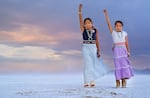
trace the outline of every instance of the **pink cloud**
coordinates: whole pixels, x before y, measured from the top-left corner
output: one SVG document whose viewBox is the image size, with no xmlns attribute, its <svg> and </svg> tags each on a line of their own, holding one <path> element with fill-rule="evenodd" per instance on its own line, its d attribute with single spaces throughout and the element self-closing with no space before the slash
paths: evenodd
<svg viewBox="0 0 150 98">
<path fill-rule="evenodd" d="M 60 42 L 68 40 L 68 41 L 71 40 L 79 40 L 80 38 L 78 33 L 68 32 L 70 31 L 63 32 L 63 31 L 61 32 L 51 33 L 56 31 L 49 31 L 44 28 L 38 26 L 26 24 L 20 24 L 20 25 L 17 29 L 10 31 L 12 30 L 6 31 L 0 31 L 1 36 L 0 37 L 0 41 L 3 42 L 10 42 L 18 44 L 23 43 L 29 44 L 31 43 L 37 45 L 35 44 L 48 45 L 52 45 L 54 46 L 59 44 Z"/>
</svg>

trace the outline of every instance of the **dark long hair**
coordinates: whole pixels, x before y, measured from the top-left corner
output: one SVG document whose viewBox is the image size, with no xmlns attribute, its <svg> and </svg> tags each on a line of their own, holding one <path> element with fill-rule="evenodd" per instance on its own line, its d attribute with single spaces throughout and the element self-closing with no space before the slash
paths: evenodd
<svg viewBox="0 0 150 98">
<path fill-rule="evenodd" d="M 84 25 L 87 20 L 89 20 L 93 25 L 93 23 L 92 19 L 88 17 L 89 18 L 85 18 L 84 21 Z"/>
<path fill-rule="evenodd" d="M 123 26 L 124 25 L 122 21 L 118 20 L 116 21 L 115 21 L 114 25 L 116 26 L 117 23 L 119 23 Z"/>
<path fill-rule="evenodd" d="M 88 20 L 93 24 L 93 22 L 91 18 L 88 17 L 84 19 L 84 25 L 87 20 Z M 95 29 L 94 26 L 91 27 L 94 29 Z M 84 28 L 85 30 L 85 27 Z"/>
</svg>

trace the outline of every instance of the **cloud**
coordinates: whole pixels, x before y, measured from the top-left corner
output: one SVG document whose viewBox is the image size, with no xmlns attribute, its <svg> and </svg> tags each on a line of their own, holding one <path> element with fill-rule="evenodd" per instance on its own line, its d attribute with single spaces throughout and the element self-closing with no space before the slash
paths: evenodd
<svg viewBox="0 0 150 98">
<path fill-rule="evenodd" d="M 36 46 L 25 46 L 17 47 L 0 44 L 0 51 L 3 51 L 1 52 L 0 53 L 0 60 L 2 60 L 0 66 L 0 71 L 1 73 L 18 72 L 43 72 L 41 73 L 50 72 L 77 72 L 82 70 L 83 63 L 82 62 L 81 52 L 78 50 L 71 50 L 59 51 L 52 49 L 44 47 Z"/>
<path fill-rule="evenodd" d="M 47 32 L 43 32 L 45 31 L 40 27 L 32 25 L 26 24 L 18 24 L 18 28 L 17 28 L 14 30 L 4 31 L 0 31 L 1 36 L 0 39 L 1 42 L 6 42 L 4 41 L 9 42 L 23 43 L 38 42 L 36 43 L 41 42 L 43 42 L 44 41 L 49 43 L 50 44 L 57 44 L 52 36 L 48 36 Z"/>
<path fill-rule="evenodd" d="M 23 44 L 27 45 L 31 45 L 36 46 L 36 45 L 53 46 L 58 46 L 66 42 L 68 42 L 72 40 L 77 40 L 75 41 L 80 40 L 79 34 L 75 32 L 71 32 L 66 30 L 54 33 L 52 33 L 56 31 L 50 31 L 50 32 L 46 29 L 42 27 L 36 25 L 24 24 L 20 24 L 14 23 L 14 25 L 18 25 L 19 26 L 15 29 L 11 30 L 0 30 L 0 43 L 6 43 L 4 44 L 10 43 L 19 45 L 23 45 Z M 64 46 L 67 44 L 62 45 Z"/>
<path fill-rule="evenodd" d="M 41 60 L 49 59 L 52 60 L 57 60 L 55 61 L 62 59 L 62 56 L 58 54 L 57 55 L 57 51 L 50 49 L 42 47 L 27 46 L 19 47 L 15 47 L 4 45 L 1 44 L 0 47 L 0 51 L 3 51 L 0 53 L 0 57 L 1 56 L 5 58 L 21 59 L 26 59 Z"/>
<path fill-rule="evenodd" d="M 64 50 L 60 51 L 49 48 L 37 46 L 24 46 L 18 47 L 10 46 L 2 44 L 0 44 L 0 51 L 3 51 L 1 52 L 0 53 L 0 57 L 4 59 L 4 58 L 10 60 L 8 59 L 12 59 L 11 62 L 14 58 L 14 61 L 19 60 L 23 61 L 23 62 L 28 60 L 32 62 L 33 61 L 31 60 L 36 61 L 40 60 L 41 62 L 43 61 L 50 62 L 54 62 L 56 63 L 57 61 L 61 63 L 58 64 L 64 63 L 62 62 L 67 63 L 65 62 L 68 58 L 69 59 L 72 61 L 81 60 L 76 58 L 76 57 L 81 58 L 81 54 L 82 55 L 80 50 Z M 68 60 L 67 62 L 69 62 Z"/>
<path fill-rule="evenodd" d="M 62 54 L 66 55 L 77 56 L 82 54 L 81 51 L 77 50 L 65 50 L 67 51 L 62 51 Z"/>
</svg>

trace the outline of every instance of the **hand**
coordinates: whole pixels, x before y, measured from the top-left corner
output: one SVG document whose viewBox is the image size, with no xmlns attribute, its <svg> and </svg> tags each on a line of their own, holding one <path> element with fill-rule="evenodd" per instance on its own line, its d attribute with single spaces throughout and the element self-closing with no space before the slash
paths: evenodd
<svg viewBox="0 0 150 98">
<path fill-rule="evenodd" d="M 114 51 L 115 47 L 113 44 L 112 51 Z"/>
<path fill-rule="evenodd" d="M 100 58 L 101 54 L 100 56 L 100 51 L 97 51 L 97 57 Z"/>
<path fill-rule="evenodd" d="M 79 4 L 79 12 L 82 12 L 82 9 L 83 5 L 81 4 Z"/>
<path fill-rule="evenodd" d="M 107 14 L 107 10 L 105 9 L 104 8 L 104 13 Z"/>
<path fill-rule="evenodd" d="M 128 51 L 127 56 L 130 57 L 130 52 L 129 53 Z"/>
</svg>

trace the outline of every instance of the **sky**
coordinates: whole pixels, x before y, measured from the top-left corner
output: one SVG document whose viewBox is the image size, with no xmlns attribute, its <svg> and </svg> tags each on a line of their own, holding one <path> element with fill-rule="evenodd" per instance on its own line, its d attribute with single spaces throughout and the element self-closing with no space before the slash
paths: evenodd
<svg viewBox="0 0 150 98">
<path fill-rule="evenodd" d="M 133 68 L 138 69 L 150 69 L 149 63 L 150 57 L 150 32 L 149 34 L 150 29 L 149 25 L 150 21 L 150 13 L 148 13 L 149 6 L 150 2 L 149 0 L 111 0 L 0 0 L 0 73 L 59 73 L 72 72 L 70 73 L 78 72 L 82 72 L 84 64 L 83 65 L 82 48 L 82 36 L 79 27 L 78 10 L 78 6 L 81 2 L 83 5 L 83 17 L 89 17 L 93 19 L 94 25 L 99 31 L 100 44 L 102 56 L 103 61 L 109 68 L 114 69 L 113 60 L 113 55 L 111 50 L 112 44 L 112 39 L 107 26 L 103 12 L 103 9 L 107 9 L 109 14 L 110 19 L 112 24 L 113 25 L 116 20 L 122 20 L 124 23 L 123 31 L 124 30 L 128 32 L 129 42 L 131 52 L 131 56 L 130 58 Z"/>
</svg>

